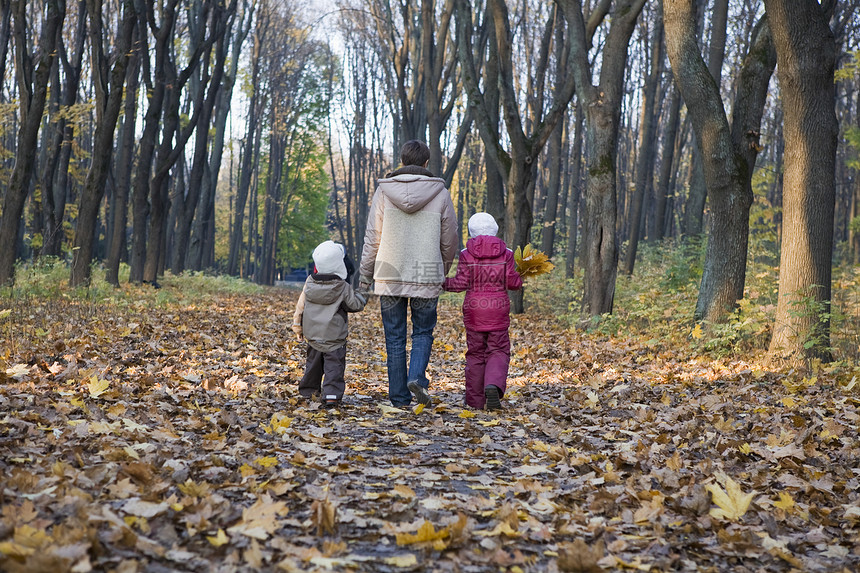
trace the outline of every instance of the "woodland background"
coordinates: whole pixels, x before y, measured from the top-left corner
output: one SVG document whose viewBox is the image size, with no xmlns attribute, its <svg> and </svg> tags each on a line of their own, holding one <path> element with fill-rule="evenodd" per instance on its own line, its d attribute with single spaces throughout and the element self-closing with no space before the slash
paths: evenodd
<svg viewBox="0 0 860 573">
<path fill-rule="evenodd" d="M 858 419 L 860 364 L 860 20 L 857 0 L 596 0 L 330 0 L 0 0 L 0 569 L 12 571 L 429 571 L 856 571 L 860 565 L 860 493 Z M 429 142 L 432 169 L 448 182 L 461 225 L 477 210 L 495 215 L 511 248 L 531 243 L 553 258 L 555 270 L 527 282 L 524 296 L 513 295 L 511 382 L 500 413 L 476 412 L 462 406 L 462 295 L 443 294 L 429 374 L 435 407 L 415 412 L 388 407 L 384 346 L 376 301 L 350 320 L 346 400 L 336 411 L 297 400 L 305 348 L 288 330 L 298 292 L 280 280 L 307 265 L 313 246 L 327 238 L 338 239 L 357 260 L 375 180 L 396 166 L 396 149 L 413 137 Z"/>
<path fill-rule="evenodd" d="M 17 264 L 68 263 L 70 286 L 88 285 L 95 265 L 115 285 L 127 263 L 129 282 L 156 284 L 164 272 L 206 271 L 246 277 L 266 286 L 306 265 L 311 248 L 326 236 L 341 241 L 355 260 L 360 254 L 368 206 L 378 178 L 397 165 L 396 151 L 406 139 L 425 139 L 431 147 L 430 169 L 448 181 L 461 222 L 480 209 L 495 215 L 511 248 L 532 242 L 556 261 L 568 298 L 562 311 L 597 320 L 613 313 L 618 277 L 634 276 L 643 250 L 690 263 L 690 278 L 700 285 L 691 318 L 705 326 L 729 323 L 745 301 L 770 312 L 769 351 L 775 357 L 831 359 L 831 329 L 856 328 L 850 308 L 832 308 L 833 292 L 834 268 L 850 284 L 860 253 L 857 162 L 858 130 L 858 20 L 855 2 L 628 1 L 613 3 L 439 0 L 415 3 L 380 0 L 320 3 L 256 0 L 7 1 L 0 3 L 0 165 L 3 199 L 0 223 L 0 283 L 12 285 Z M 767 271 L 775 283 L 750 290 L 748 278 Z M 514 295 L 514 311 L 524 310 L 522 295 Z"/>
</svg>

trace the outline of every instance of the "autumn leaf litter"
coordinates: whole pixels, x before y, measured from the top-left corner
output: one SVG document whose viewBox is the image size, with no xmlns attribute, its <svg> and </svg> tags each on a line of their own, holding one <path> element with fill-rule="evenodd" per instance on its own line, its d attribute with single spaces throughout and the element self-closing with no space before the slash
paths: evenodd
<svg viewBox="0 0 860 573">
<path fill-rule="evenodd" d="M 259 295 L 217 295 L 195 304 L 133 305 L 29 302 L 26 309 L 2 315 L 8 341 L 0 365 L 0 502 L 0 569 L 7 571 L 240 571 L 244 570 L 473 571 L 855 571 L 860 565 L 860 472 L 857 428 L 860 387 L 822 368 L 814 374 L 778 373 L 740 361 L 715 362 L 636 340 L 598 338 L 562 328 L 550 317 L 528 315 L 513 317 L 511 375 L 502 413 L 475 412 L 462 404 L 462 375 L 465 340 L 459 310 L 453 300 L 443 299 L 429 373 L 434 404 L 417 413 L 388 404 L 384 345 L 377 303 L 351 319 L 345 404 L 335 411 L 298 399 L 297 382 L 303 368 L 303 348 L 288 329 L 296 292 L 272 288 Z"/>
</svg>

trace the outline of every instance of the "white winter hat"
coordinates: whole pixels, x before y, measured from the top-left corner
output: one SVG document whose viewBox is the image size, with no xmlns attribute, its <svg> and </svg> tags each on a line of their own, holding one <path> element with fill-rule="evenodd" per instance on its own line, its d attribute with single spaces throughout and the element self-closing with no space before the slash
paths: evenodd
<svg viewBox="0 0 860 573">
<path fill-rule="evenodd" d="M 345 280 L 347 276 L 347 271 L 344 261 L 345 251 L 343 246 L 330 240 L 328 240 L 317 246 L 313 252 L 312 256 L 316 268 L 316 272 L 322 274 L 334 274 Z"/>
<path fill-rule="evenodd" d="M 468 227 L 469 233 L 472 238 L 482 235 L 487 235 L 496 236 L 498 232 L 499 227 L 493 216 L 485 212 L 479 212 L 471 216 L 468 223 Z"/>
</svg>

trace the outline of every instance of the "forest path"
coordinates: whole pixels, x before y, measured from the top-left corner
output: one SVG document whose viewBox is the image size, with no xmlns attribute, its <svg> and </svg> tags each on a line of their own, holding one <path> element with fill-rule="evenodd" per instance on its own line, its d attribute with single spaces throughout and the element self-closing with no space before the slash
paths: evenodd
<svg viewBox="0 0 860 573">
<path fill-rule="evenodd" d="M 289 330 L 297 291 L 269 288 L 261 295 L 218 295 L 191 303 L 24 301 L 8 315 L 5 376 L 0 384 L 0 467 L 3 477 L 0 517 L 0 569 L 11 571 L 240 571 L 249 569 L 342 571 L 598 571 L 602 570 L 853 571 L 860 565 L 857 390 L 827 381 L 772 373 L 746 363 L 691 360 L 658 342 L 588 337 L 561 327 L 551 316 L 513 316 L 511 377 L 501 413 L 475 411 L 462 407 L 464 336 L 457 299 L 442 299 L 430 370 L 433 406 L 418 413 L 389 406 L 378 300 L 351 317 L 345 404 L 335 411 L 298 401 L 296 383 L 303 370 L 304 347 Z"/>
</svg>

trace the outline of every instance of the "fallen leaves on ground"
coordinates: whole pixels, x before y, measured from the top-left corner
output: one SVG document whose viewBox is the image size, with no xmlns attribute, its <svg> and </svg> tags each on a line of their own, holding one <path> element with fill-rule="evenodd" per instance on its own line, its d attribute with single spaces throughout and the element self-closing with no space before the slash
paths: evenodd
<svg viewBox="0 0 860 573">
<path fill-rule="evenodd" d="M 562 328 L 548 316 L 514 316 L 510 378 L 502 412 L 473 411 L 463 405 L 464 337 L 458 305 L 443 300 L 429 372 L 434 403 L 425 409 L 394 408 L 388 403 L 383 337 L 377 303 L 351 318 L 346 397 L 335 411 L 298 399 L 297 382 L 303 370 L 304 348 L 288 330 L 296 292 L 273 288 L 260 295 L 214 295 L 193 305 L 28 301 L 2 317 L 7 342 L 0 358 L 0 569 L 7 571 L 242 571 L 258 569 L 294 571 L 853 571 L 860 567 L 860 479 L 857 424 L 858 389 L 842 373 L 778 373 L 744 361 L 707 361 L 655 343 L 585 336 Z"/>
</svg>

